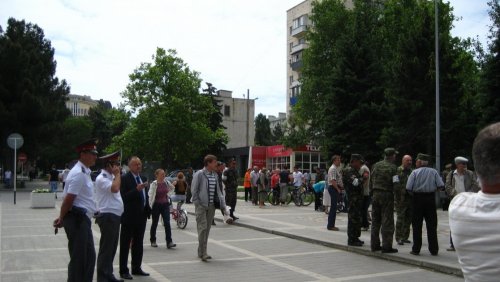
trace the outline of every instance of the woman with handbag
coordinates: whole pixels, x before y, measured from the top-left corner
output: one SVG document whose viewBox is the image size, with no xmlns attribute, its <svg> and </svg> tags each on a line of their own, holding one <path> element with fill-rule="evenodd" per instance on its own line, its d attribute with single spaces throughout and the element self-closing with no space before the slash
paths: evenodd
<svg viewBox="0 0 500 282">
<path fill-rule="evenodd" d="M 156 240 L 156 230 L 158 225 L 160 214 L 163 220 L 166 238 L 166 245 L 168 249 L 172 248 L 177 245 L 173 243 L 172 239 L 170 221 L 170 211 L 168 195 L 169 191 L 173 190 L 174 186 L 169 182 L 165 180 L 165 171 L 162 169 L 156 169 L 155 174 L 156 180 L 151 183 L 150 188 L 148 192 L 149 198 L 149 203 L 152 208 L 152 225 L 150 231 L 150 241 L 152 247 L 158 247 Z"/>
</svg>

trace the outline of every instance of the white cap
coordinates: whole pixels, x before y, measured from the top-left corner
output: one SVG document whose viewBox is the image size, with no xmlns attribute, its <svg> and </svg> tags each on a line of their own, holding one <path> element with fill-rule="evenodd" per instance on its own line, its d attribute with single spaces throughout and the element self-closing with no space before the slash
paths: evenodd
<svg viewBox="0 0 500 282">
<path fill-rule="evenodd" d="M 459 156 L 454 159 L 455 163 L 456 164 L 462 162 L 468 163 L 468 159 L 464 157 Z"/>
</svg>

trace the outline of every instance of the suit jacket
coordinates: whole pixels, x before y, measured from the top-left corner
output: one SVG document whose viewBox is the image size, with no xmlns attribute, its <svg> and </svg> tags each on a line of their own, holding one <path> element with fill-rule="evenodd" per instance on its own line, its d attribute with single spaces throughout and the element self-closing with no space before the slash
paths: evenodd
<svg viewBox="0 0 500 282">
<path fill-rule="evenodd" d="M 151 208 L 149 204 L 148 193 L 147 189 L 144 191 L 145 203 L 145 207 L 140 194 L 144 192 L 136 190 L 137 184 L 132 172 L 128 172 L 121 176 L 121 184 L 120 191 L 123 201 L 124 207 L 124 211 L 121 218 L 121 222 L 124 224 L 139 224 L 144 222 L 151 213 Z M 146 177 L 140 176 L 143 183 L 147 181 Z"/>
<path fill-rule="evenodd" d="M 480 188 L 476 179 L 476 177 L 473 172 L 469 170 L 465 170 L 464 176 L 464 180 L 465 192 L 477 192 L 481 189 Z M 447 195 L 452 198 L 458 194 L 455 188 L 454 170 L 453 170 L 447 175 L 446 179 L 446 183 L 445 187 Z"/>
</svg>

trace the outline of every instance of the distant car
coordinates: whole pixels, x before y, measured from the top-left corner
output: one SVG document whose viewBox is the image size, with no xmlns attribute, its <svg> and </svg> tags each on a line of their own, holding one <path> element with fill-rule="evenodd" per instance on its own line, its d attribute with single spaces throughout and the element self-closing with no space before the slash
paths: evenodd
<svg viewBox="0 0 500 282">
<path fill-rule="evenodd" d="M 174 170 L 173 170 L 167 174 L 166 179 L 170 182 L 172 182 L 176 180 L 177 178 L 177 174 L 182 171 L 184 171 L 180 169 L 176 169 Z"/>
</svg>

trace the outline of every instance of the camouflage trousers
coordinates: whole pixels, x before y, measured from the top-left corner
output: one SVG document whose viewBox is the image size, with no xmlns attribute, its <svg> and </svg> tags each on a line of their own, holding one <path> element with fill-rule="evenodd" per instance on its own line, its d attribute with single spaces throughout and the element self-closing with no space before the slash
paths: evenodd
<svg viewBox="0 0 500 282">
<path fill-rule="evenodd" d="M 226 192 L 225 199 L 226 205 L 230 206 L 231 208 L 231 212 L 234 212 L 236 206 L 237 200 L 237 188 L 235 187 L 230 187 L 232 188 L 226 187 Z"/>
<path fill-rule="evenodd" d="M 372 213 L 371 243 L 371 249 L 377 249 L 380 245 L 380 240 L 379 233 L 382 237 L 382 249 L 391 249 L 392 247 L 394 231 L 394 197 L 392 192 L 389 191 L 373 190 Z"/>
<path fill-rule="evenodd" d="M 395 207 L 397 216 L 396 227 L 395 235 L 396 241 L 403 240 L 408 240 L 410 232 L 410 228 L 412 221 L 412 204 L 413 206 L 411 195 L 407 194 L 404 200 Z"/>
<path fill-rule="evenodd" d="M 348 191 L 347 194 L 349 199 L 348 218 L 348 225 L 347 229 L 348 239 L 349 242 L 354 242 L 360 237 L 361 233 L 362 222 L 363 202 L 363 196 L 362 191 Z"/>
</svg>

